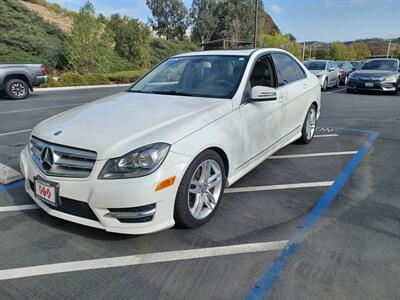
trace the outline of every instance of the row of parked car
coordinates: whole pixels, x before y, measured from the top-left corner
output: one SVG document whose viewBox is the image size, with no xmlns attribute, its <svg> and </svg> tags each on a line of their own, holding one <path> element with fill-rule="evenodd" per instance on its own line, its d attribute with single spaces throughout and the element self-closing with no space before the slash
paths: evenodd
<svg viewBox="0 0 400 300">
<path fill-rule="evenodd" d="M 320 60 L 305 61 L 304 64 L 319 80 L 321 85 L 321 89 L 325 90 L 330 87 L 337 87 L 341 84 L 347 86 L 347 92 L 350 93 L 360 90 L 371 90 L 387 92 L 392 94 L 396 94 L 400 87 L 400 62 L 398 59 L 390 58 L 375 58 L 362 61 L 342 61 Z"/>
</svg>

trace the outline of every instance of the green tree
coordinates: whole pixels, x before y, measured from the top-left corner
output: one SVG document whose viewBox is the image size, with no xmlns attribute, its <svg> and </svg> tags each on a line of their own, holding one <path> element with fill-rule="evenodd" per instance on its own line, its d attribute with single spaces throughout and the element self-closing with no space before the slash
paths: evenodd
<svg viewBox="0 0 400 300">
<path fill-rule="evenodd" d="M 292 39 L 293 36 L 291 34 L 287 34 L 283 35 L 279 33 L 276 33 L 272 35 L 263 35 L 261 38 L 261 47 L 265 47 L 278 48 L 283 49 L 291 53 L 301 60 L 302 57 L 302 47 L 298 44 L 293 42 Z"/>
<path fill-rule="evenodd" d="M 213 39 L 228 38 L 235 40 L 243 39 L 249 41 L 253 39 L 254 29 L 254 15 L 255 5 L 254 1 L 244 0 L 222 0 L 218 1 L 212 0 L 194 0 L 192 4 L 190 16 L 192 25 L 192 40 L 196 42 L 205 42 Z M 279 30 L 269 15 L 265 12 L 262 1 L 259 1 L 258 16 L 259 14 L 258 33 L 259 37 L 265 34 L 272 34 L 280 31 Z"/>
<path fill-rule="evenodd" d="M 335 42 L 331 44 L 329 51 L 329 55 L 330 59 L 341 61 L 348 60 L 352 60 L 356 59 L 356 53 L 352 47 L 346 47 L 343 43 L 339 42 Z"/>
<path fill-rule="evenodd" d="M 315 58 L 318 59 L 330 59 L 329 54 L 329 50 L 327 49 L 322 48 L 320 49 L 315 50 Z"/>
<path fill-rule="evenodd" d="M 355 52 L 355 59 L 359 60 L 363 60 L 371 56 L 371 52 L 366 43 L 357 42 L 350 45 L 352 46 L 350 46 Z"/>
<path fill-rule="evenodd" d="M 395 57 L 399 59 L 400 59 L 400 46 L 398 46 L 394 53 L 394 57 Z"/>
<path fill-rule="evenodd" d="M 146 3 L 152 13 L 153 18 L 148 19 L 152 27 L 157 33 L 158 37 L 159 36 L 165 37 L 167 40 L 172 39 L 176 39 L 183 40 L 185 36 L 189 23 L 188 22 L 188 11 L 185 6 L 181 0 L 146 0 Z"/>
<path fill-rule="evenodd" d="M 149 47 L 150 31 L 148 27 L 142 24 L 139 20 L 130 18 L 126 16 L 122 17 L 118 14 L 113 14 L 107 23 L 106 28 L 111 34 L 114 40 L 114 50 L 118 56 L 132 63 L 139 68 L 147 68 L 149 65 Z"/>
<path fill-rule="evenodd" d="M 105 30 L 104 25 L 95 15 L 94 5 L 90 2 L 86 2 L 84 6 L 82 6 L 78 14 L 74 18 L 71 34 L 69 37 L 67 45 L 67 56 L 72 69 L 82 74 L 93 72 L 106 71 L 110 66 L 110 59 L 113 53 L 112 43 L 112 39 L 109 33 Z"/>
</svg>

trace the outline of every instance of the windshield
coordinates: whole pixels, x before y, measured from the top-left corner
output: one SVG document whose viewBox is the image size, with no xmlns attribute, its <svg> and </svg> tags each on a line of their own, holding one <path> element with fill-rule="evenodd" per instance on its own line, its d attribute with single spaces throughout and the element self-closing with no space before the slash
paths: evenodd
<svg viewBox="0 0 400 300">
<path fill-rule="evenodd" d="M 223 98 L 231 98 L 237 90 L 247 62 L 247 56 L 203 55 L 191 56 L 170 58 L 158 66 L 133 86 L 130 90 L 132 92 L 162 94 Z"/>
<path fill-rule="evenodd" d="M 309 70 L 325 70 L 326 66 L 326 62 L 322 61 L 313 61 L 311 62 L 305 62 L 304 64 L 307 68 Z"/>
<path fill-rule="evenodd" d="M 379 70 L 396 71 L 397 69 L 397 64 L 395 60 L 372 60 L 364 63 L 360 68 L 362 70 Z"/>
</svg>

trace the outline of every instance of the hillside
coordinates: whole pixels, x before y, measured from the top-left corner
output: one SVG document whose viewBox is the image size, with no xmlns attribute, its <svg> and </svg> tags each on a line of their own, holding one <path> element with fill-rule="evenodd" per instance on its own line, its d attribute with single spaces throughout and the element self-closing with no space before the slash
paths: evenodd
<svg viewBox="0 0 400 300">
<path fill-rule="evenodd" d="M 353 43 L 363 43 L 367 44 L 368 47 L 373 55 L 384 55 L 387 53 L 388 45 L 389 41 L 379 38 L 371 38 L 367 39 L 360 39 L 352 41 L 347 41 L 343 43 L 347 46 L 348 46 L 352 44 Z M 311 44 L 313 50 L 324 49 L 328 48 L 330 45 L 330 43 L 315 41 L 308 41 L 310 42 L 306 42 L 306 47 L 310 47 Z M 392 39 L 391 46 L 391 53 L 398 47 L 400 47 L 400 37 L 396 39 Z"/>
<path fill-rule="evenodd" d="M 61 65 L 65 64 L 64 47 L 65 33 L 56 26 L 45 21 L 36 13 L 28 9 L 20 1 L 12 0 L 0 0 L 0 62 L 8 63 L 19 62 L 44 63 L 50 68 L 56 68 Z"/>
<path fill-rule="evenodd" d="M 47 22 L 52 24 L 56 26 L 66 33 L 69 33 L 72 27 L 72 18 L 64 13 L 60 11 L 61 12 L 57 12 L 51 9 L 50 9 L 43 5 L 33 3 L 29 1 L 21 1 L 24 6 L 30 10 L 36 13 L 40 16 Z"/>
</svg>

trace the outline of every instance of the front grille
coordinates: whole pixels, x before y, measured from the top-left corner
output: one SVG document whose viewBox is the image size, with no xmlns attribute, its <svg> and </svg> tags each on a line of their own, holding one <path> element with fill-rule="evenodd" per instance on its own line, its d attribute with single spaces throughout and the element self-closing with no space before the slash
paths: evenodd
<svg viewBox="0 0 400 300">
<path fill-rule="evenodd" d="M 99 221 L 97 217 L 92 210 L 89 205 L 85 202 L 75 200 L 63 197 L 60 197 L 60 199 L 61 205 L 60 205 L 56 207 L 51 206 L 46 203 L 42 201 L 43 204 L 54 210 L 79 217 L 96 221 Z M 30 183 L 31 190 L 34 191 L 34 184 L 31 180 Z"/>
<path fill-rule="evenodd" d="M 86 150 L 50 143 L 44 141 L 33 136 L 30 141 L 30 150 L 33 161 L 40 170 L 46 174 L 51 176 L 83 178 L 89 176 L 92 170 L 96 160 L 97 154 L 93 151 Z"/>
</svg>

